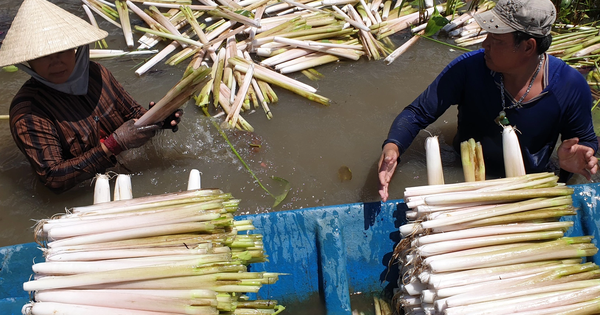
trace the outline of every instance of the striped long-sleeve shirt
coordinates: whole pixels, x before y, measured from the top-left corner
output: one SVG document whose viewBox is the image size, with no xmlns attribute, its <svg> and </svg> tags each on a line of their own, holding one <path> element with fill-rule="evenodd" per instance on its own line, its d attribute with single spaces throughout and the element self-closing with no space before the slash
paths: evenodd
<svg viewBox="0 0 600 315">
<path fill-rule="evenodd" d="M 10 126 L 12 135 L 18 147 L 26 156 L 42 182 L 51 190 L 58 193 L 63 192 L 115 165 L 116 159 L 106 154 L 100 144 L 100 140 L 113 132 L 127 120 L 140 117 L 146 110 L 129 95 L 106 68 L 94 62 L 90 62 L 90 77 L 87 95 L 70 95 L 50 88 L 32 78 L 25 83 L 14 98 L 10 108 Z"/>
</svg>

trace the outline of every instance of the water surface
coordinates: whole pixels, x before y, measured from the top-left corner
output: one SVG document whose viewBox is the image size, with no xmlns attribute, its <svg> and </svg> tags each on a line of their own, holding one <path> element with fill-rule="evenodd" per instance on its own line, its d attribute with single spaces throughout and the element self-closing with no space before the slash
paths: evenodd
<svg viewBox="0 0 600 315">
<path fill-rule="evenodd" d="M 340 62 L 319 67 L 324 79 L 312 82 L 299 73 L 291 76 L 318 88 L 318 93 L 330 98 L 334 103 L 327 107 L 307 100 L 282 89 L 275 88 L 280 101 L 270 106 L 274 118 L 267 121 L 261 109 L 244 115 L 256 132 L 227 131 L 227 135 L 243 158 L 265 186 L 275 194 L 282 192 L 283 185 L 270 177 L 275 176 L 288 180 L 292 186 L 288 196 L 278 207 L 273 208 L 273 199 L 256 184 L 207 117 L 192 103 L 184 108 L 184 118 L 177 133 L 165 132 L 157 136 L 148 145 L 119 156 L 120 165 L 113 171 L 132 174 L 134 196 L 154 195 L 186 189 L 189 171 L 195 168 L 201 170 L 203 187 L 217 187 L 241 199 L 239 214 L 259 213 L 347 203 L 378 201 L 376 164 L 380 155 L 382 143 L 395 116 L 421 92 L 449 62 L 461 53 L 448 47 L 425 40 L 420 41 L 388 67 L 384 62 L 362 59 L 357 62 Z M 33 241 L 31 226 L 39 219 L 64 212 L 65 208 L 90 204 L 93 199 L 93 184 L 88 181 L 61 195 L 56 195 L 44 187 L 33 174 L 28 162 L 13 142 L 7 121 L 0 121 L 0 246 Z M 128 57 L 100 60 L 142 105 L 157 101 L 179 80 L 185 64 L 175 67 L 160 64 L 147 74 L 139 78 L 133 73 L 144 59 Z M 424 156 L 424 141 L 429 133 L 422 131 L 408 151 L 403 156 L 391 186 L 390 195 L 392 199 L 401 199 L 405 187 L 427 184 Z M 440 138 L 447 182 L 463 181 L 462 172 L 452 151 L 451 143 L 456 127 L 456 110 L 452 108 L 427 130 Z M 0 114 L 8 114 L 11 99 L 19 88 L 29 77 L 22 72 L 12 73 L 0 72 Z M 0 31 L 4 31 L 22 1 L 0 0 Z M 101 27 L 110 33 L 107 41 L 110 49 L 124 49 L 124 40 L 119 29 L 98 18 Z M 53 2 L 81 17 L 85 16 L 79 0 Z M 338 171 L 343 165 L 352 171 L 352 180 L 339 181 Z M 406 32 L 393 36 L 394 43 L 400 44 L 410 37 Z M 250 144 L 260 144 L 259 151 Z"/>
</svg>

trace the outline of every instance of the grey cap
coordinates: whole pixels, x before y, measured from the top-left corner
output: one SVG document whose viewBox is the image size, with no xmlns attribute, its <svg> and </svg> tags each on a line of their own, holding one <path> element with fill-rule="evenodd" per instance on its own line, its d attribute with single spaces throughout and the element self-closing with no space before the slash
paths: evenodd
<svg viewBox="0 0 600 315">
<path fill-rule="evenodd" d="M 476 22 L 485 30 L 491 33 L 502 34 L 516 31 L 520 31 L 535 37 L 541 37 L 549 35 L 556 16 L 556 9 L 550 0 L 499 0 L 493 9 L 474 15 Z"/>
</svg>

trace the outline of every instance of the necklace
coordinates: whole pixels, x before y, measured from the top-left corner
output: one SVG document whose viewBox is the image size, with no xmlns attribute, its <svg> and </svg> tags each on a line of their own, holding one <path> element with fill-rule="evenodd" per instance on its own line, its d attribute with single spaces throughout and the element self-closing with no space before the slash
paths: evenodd
<svg viewBox="0 0 600 315">
<path fill-rule="evenodd" d="M 543 64 L 544 58 L 543 54 L 531 80 L 526 91 L 517 102 L 509 106 L 506 106 L 505 101 L 505 93 L 503 76 L 504 75 L 500 74 L 500 85 L 501 95 L 502 109 L 499 113 L 495 120 L 498 125 L 505 126 L 509 124 L 509 122 L 506 116 L 506 110 L 517 108 L 521 108 L 523 101 L 529 93 L 534 83 L 536 78 L 540 71 Z"/>
</svg>

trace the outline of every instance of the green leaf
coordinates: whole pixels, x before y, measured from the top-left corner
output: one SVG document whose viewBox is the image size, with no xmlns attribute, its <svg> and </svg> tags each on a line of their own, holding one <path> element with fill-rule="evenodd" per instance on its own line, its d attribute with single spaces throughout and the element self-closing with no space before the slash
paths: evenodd
<svg viewBox="0 0 600 315">
<path fill-rule="evenodd" d="M 290 185 L 289 181 L 286 180 L 282 178 L 274 176 L 272 176 L 272 179 L 284 183 L 284 191 L 279 195 L 275 196 L 271 195 L 275 198 L 275 201 L 273 207 L 277 206 L 286 198 L 288 193 L 291 189 L 291 185 Z"/>
<path fill-rule="evenodd" d="M 11 65 L 9 66 L 2 67 L 2 69 L 3 71 L 12 73 L 13 72 L 17 72 L 18 70 L 17 66 Z"/>
<path fill-rule="evenodd" d="M 224 218 L 218 218 L 211 221 L 211 223 L 215 225 L 215 226 L 219 226 L 223 227 L 232 226 L 233 224 L 232 220 L 228 218 L 222 217 Z"/>
<path fill-rule="evenodd" d="M 236 258 L 243 261 L 247 261 L 251 259 L 252 257 L 252 255 L 247 251 L 243 251 L 245 252 L 235 253 L 232 254 L 233 258 Z"/>
<path fill-rule="evenodd" d="M 285 307 L 281 305 L 277 305 L 276 308 L 276 312 L 275 312 L 271 315 L 275 315 L 280 313 L 284 311 L 285 309 Z"/>
<path fill-rule="evenodd" d="M 447 24 L 449 23 L 449 21 L 439 13 L 436 6 L 434 6 L 434 11 L 428 22 L 426 27 L 424 36 L 431 36 L 437 33 L 442 28 Z"/>
<path fill-rule="evenodd" d="M 244 16 L 250 18 L 254 18 L 254 16 L 251 11 L 240 9 L 242 10 L 238 10 L 234 11 L 236 13 Z"/>
<path fill-rule="evenodd" d="M 324 77 L 322 74 L 315 70 L 311 68 L 311 69 L 304 70 L 303 69 L 301 73 L 305 75 L 306 77 L 312 81 L 316 81 L 319 80 Z"/>
<path fill-rule="evenodd" d="M 560 4 L 561 9 L 565 9 L 571 6 L 572 0 L 562 0 Z"/>
</svg>

